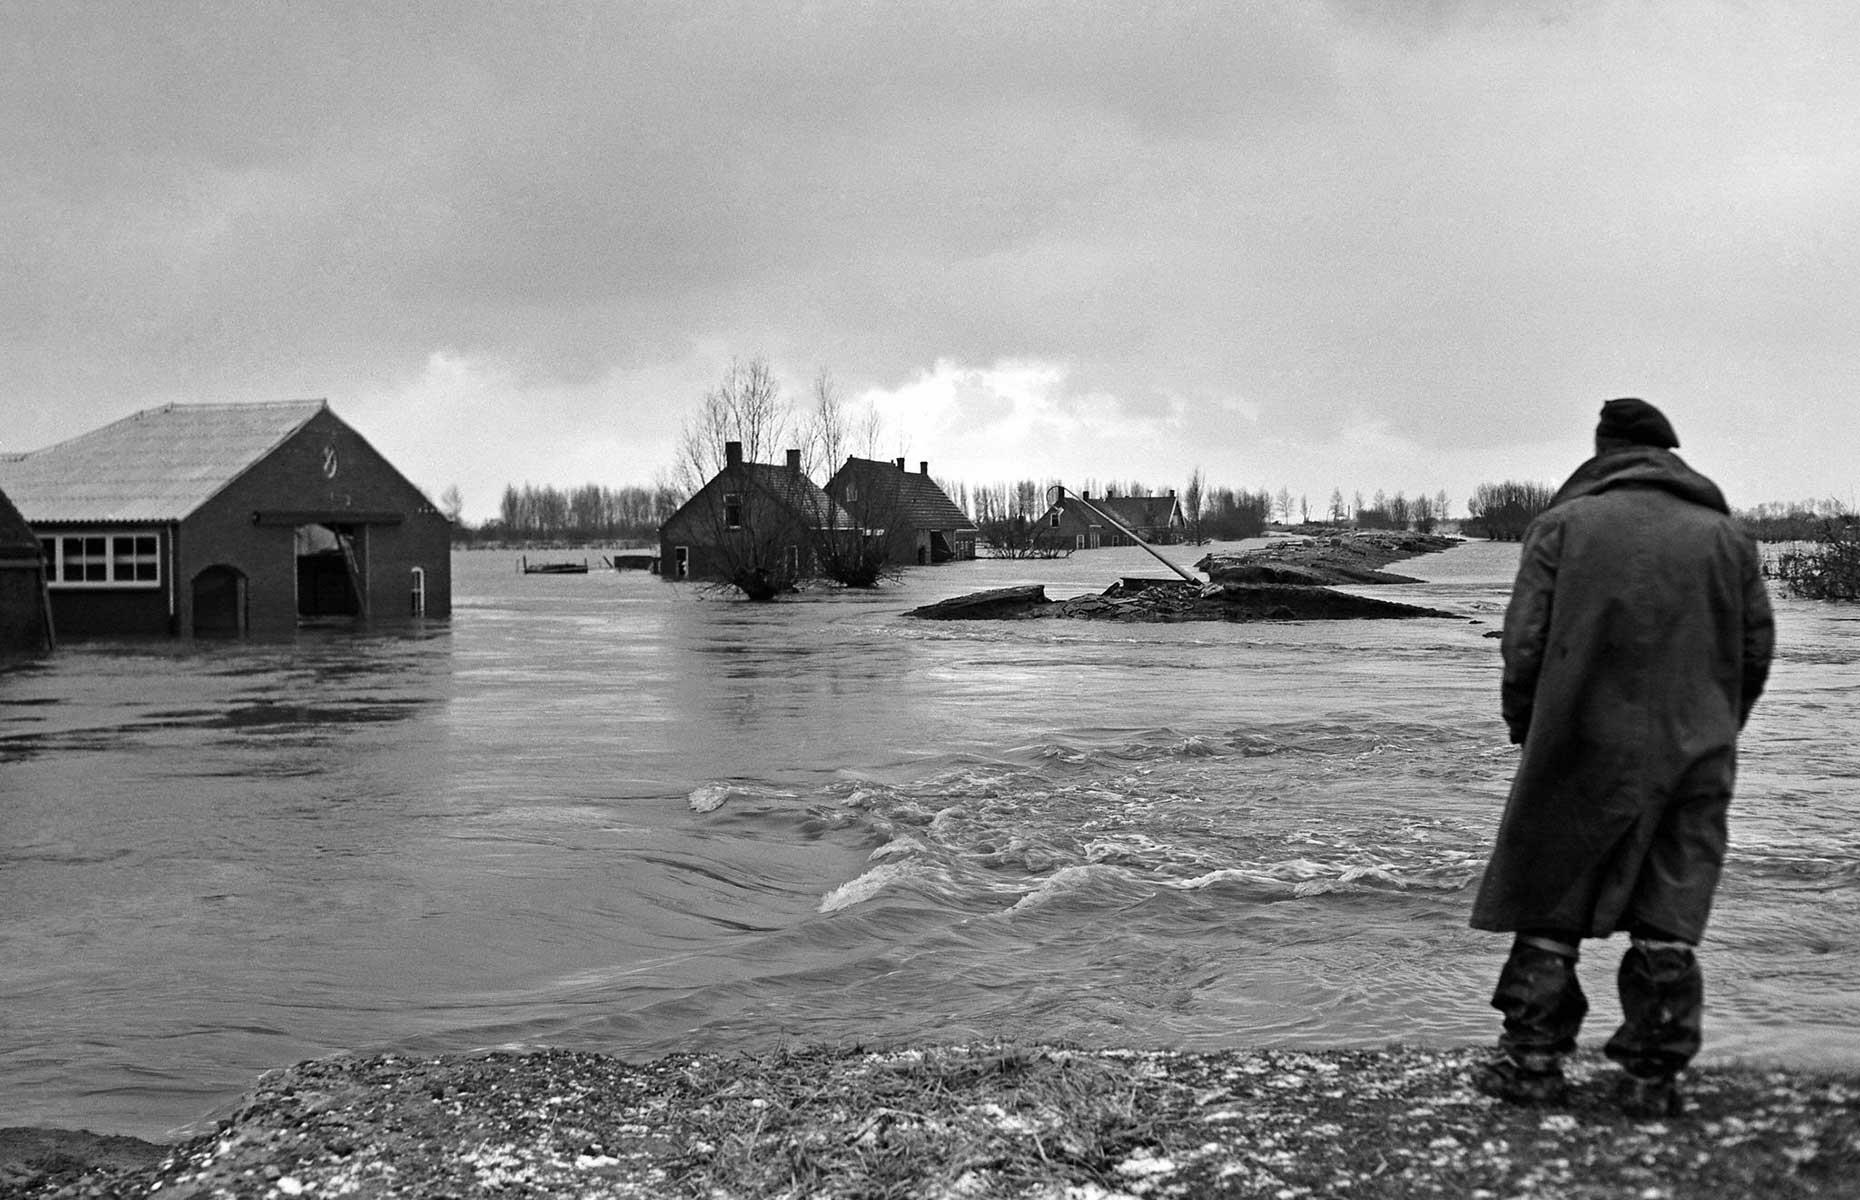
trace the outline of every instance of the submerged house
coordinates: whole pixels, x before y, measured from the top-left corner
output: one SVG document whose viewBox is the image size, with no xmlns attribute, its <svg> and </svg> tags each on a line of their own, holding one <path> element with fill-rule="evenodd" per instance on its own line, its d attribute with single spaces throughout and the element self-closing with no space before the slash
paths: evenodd
<svg viewBox="0 0 1860 1200">
<path fill-rule="evenodd" d="M 854 519 L 803 472 L 798 449 L 789 449 L 783 466 L 744 461 L 741 442 L 726 442 L 724 467 L 661 525 L 660 534 L 660 571 L 667 580 L 701 580 L 734 584 L 753 598 L 764 599 L 818 573 L 821 556 L 857 533 Z"/>
<path fill-rule="evenodd" d="M 52 648 L 54 637 L 45 585 L 45 576 L 39 539 L 4 492 L 0 490 L 0 658 L 41 653 Z"/>
<path fill-rule="evenodd" d="M 313 620 L 375 621 L 450 615 L 450 522 L 424 495 L 320 399 L 277 403 L 171 405 L 148 409 L 62 443 L 30 453 L 0 456 L 0 482 L 40 539 L 54 624 L 60 635 L 227 635 L 286 632 Z"/>
<path fill-rule="evenodd" d="M 1174 490 L 1164 495 L 1126 496 L 1094 499 L 1087 493 L 1070 494 L 1041 517 L 1035 543 L 1058 548 L 1082 550 L 1138 544 L 1119 525 L 1151 544 L 1170 544 L 1182 540 L 1187 524 Z"/>
<path fill-rule="evenodd" d="M 977 529 L 964 511 L 930 477 L 927 462 L 921 462 L 917 474 L 906 471 L 904 459 L 881 461 L 850 457 L 825 487 L 829 496 L 846 510 L 860 527 L 883 539 L 888 562 L 928 564 L 976 558 Z"/>
</svg>

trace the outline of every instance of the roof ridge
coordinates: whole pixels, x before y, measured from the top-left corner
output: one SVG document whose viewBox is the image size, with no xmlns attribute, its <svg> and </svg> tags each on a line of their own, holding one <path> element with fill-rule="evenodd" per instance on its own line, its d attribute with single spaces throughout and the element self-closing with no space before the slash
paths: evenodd
<svg viewBox="0 0 1860 1200">
<path fill-rule="evenodd" d="M 150 418 L 156 415 L 176 411 L 225 410 L 316 405 L 321 410 L 327 410 L 329 406 L 328 398 L 300 398 L 287 400 L 259 401 L 197 402 L 173 401 L 138 409 L 99 426 L 93 427 L 32 450 L 0 452 L 0 461 L 19 460 L 58 449 L 81 439 L 89 438 L 121 425 Z"/>
<path fill-rule="evenodd" d="M 297 397 L 280 400 L 231 401 L 208 401 L 204 402 L 174 401 L 140 410 L 130 416 L 139 416 L 149 413 L 182 409 L 213 409 L 220 410 L 240 408 L 279 407 L 314 404 L 326 408 L 329 404 L 327 397 Z"/>
</svg>

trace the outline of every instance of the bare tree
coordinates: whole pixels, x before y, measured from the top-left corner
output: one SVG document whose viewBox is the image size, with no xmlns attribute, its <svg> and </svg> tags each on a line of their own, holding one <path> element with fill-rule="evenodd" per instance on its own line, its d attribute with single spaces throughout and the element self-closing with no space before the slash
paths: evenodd
<svg viewBox="0 0 1860 1200">
<path fill-rule="evenodd" d="M 823 367 L 816 374 L 812 387 L 812 401 L 808 417 L 808 447 L 820 461 L 803 464 L 811 471 L 817 469 L 830 476 L 839 469 L 850 455 L 848 417 L 842 396 L 829 370 Z"/>
<path fill-rule="evenodd" d="M 790 446 L 798 445 L 795 416 L 766 359 L 758 356 L 747 361 L 733 359 L 721 383 L 706 394 L 697 412 L 687 421 L 681 433 L 677 466 L 678 484 L 693 495 L 725 467 L 725 446 L 732 441 L 740 445 L 744 462 L 763 462 Z"/>
<path fill-rule="evenodd" d="M 1436 527 L 1437 516 L 1433 498 L 1422 492 L 1409 505 L 1409 513 L 1414 529 L 1423 534 L 1431 534 Z"/>
<path fill-rule="evenodd" d="M 1482 483 L 1475 488 L 1467 503 L 1469 518 L 1469 532 L 1496 540 L 1519 540 L 1532 519 L 1550 505 L 1555 493 L 1551 486 L 1535 482 L 1507 481 L 1500 483 Z"/>
<path fill-rule="evenodd" d="M 1205 476 L 1202 467 L 1196 466 L 1191 473 L 1183 493 L 1182 504 L 1189 539 L 1194 544 L 1202 544 L 1207 540 L 1203 532 L 1203 500 L 1206 487 Z"/>
<path fill-rule="evenodd" d="M 790 450 L 800 455 L 799 420 L 764 357 L 733 359 L 719 384 L 708 392 L 682 429 L 673 478 L 690 499 L 672 520 L 686 537 L 696 533 L 705 557 L 693 565 L 694 576 L 732 584 L 752 599 L 766 600 L 808 578 L 815 566 L 808 552 L 809 524 L 817 515 L 798 502 L 817 490 L 794 459 L 779 468 L 765 461 Z"/>
</svg>

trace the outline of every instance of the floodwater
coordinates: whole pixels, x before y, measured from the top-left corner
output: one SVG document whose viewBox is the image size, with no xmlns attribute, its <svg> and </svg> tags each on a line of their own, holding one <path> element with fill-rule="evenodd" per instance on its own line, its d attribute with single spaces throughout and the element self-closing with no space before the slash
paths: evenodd
<svg viewBox="0 0 1860 1200">
<path fill-rule="evenodd" d="M 676 1050 L 1017 1037 L 1178 1048 L 1485 1043 L 1498 1020 L 1486 1004 L 1506 939 L 1466 928 L 1471 895 L 1517 758 L 1496 715 L 1496 640 L 1516 547 L 1471 543 L 1402 567 L 1429 582 L 1382 593 L 1460 614 L 1456 620 L 1147 625 L 1066 622 L 919 623 L 901 615 L 913 605 L 1015 582 L 1043 582 L 1057 598 L 1165 570 L 1138 549 L 918 569 L 879 594 L 804 596 L 756 607 L 634 572 L 523 577 L 512 554 L 458 555 L 454 620 L 424 631 L 366 636 L 308 632 L 284 643 L 72 644 L 46 663 L 0 672 L 0 1125 L 43 1124 L 166 1137 L 222 1111 L 265 1069 L 339 1051 L 558 1044 L 644 1058 Z M 1729 866 L 1706 949 L 1708 1057 L 1860 1068 L 1860 866 L 1851 697 L 1860 681 L 1860 611 L 1779 599 L 1781 647 L 1770 693 L 1747 729 Z M 1614 944 L 1590 943 L 1591 1043 L 1611 1031 Z"/>
</svg>

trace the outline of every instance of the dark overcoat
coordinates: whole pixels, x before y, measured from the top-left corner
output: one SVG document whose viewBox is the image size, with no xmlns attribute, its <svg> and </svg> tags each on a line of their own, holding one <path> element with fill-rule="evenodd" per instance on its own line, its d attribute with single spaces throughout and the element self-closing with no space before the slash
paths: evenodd
<svg viewBox="0 0 1860 1200">
<path fill-rule="evenodd" d="M 1702 935 L 1723 860 L 1737 737 L 1767 678 L 1773 643 L 1772 614 L 1754 543 L 1733 522 L 1718 488 L 1668 450 L 1636 446 L 1598 456 L 1581 466 L 1527 531 L 1503 633 L 1502 713 L 1522 757 L 1474 908 L 1472 926 L 1493 931 L 1560 931 L 1587 937 L 1643 927 L 1694 942 Z"/>
</svg>

